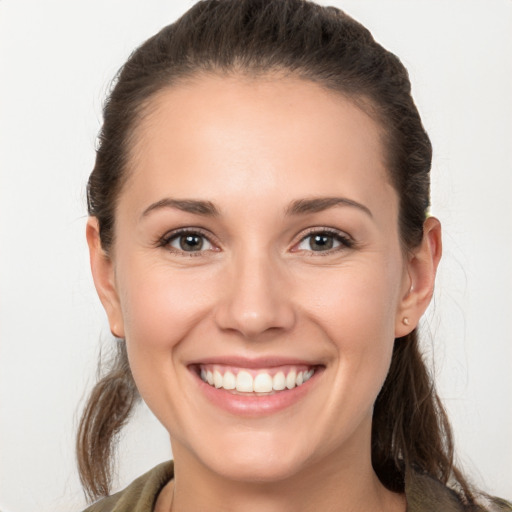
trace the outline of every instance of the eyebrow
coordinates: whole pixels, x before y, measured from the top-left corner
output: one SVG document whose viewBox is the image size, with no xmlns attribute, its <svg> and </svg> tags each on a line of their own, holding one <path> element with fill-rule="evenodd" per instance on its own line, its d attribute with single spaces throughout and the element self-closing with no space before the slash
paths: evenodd
<svg viewBox="0 0 512 512">
<path fill-rule="evenodd" d="M 164 198 L 152 204 L 145 209 L 141 217 L 145 217 L 153 211 L 165 208 L 172 208 L 193 214 L 213 217 L 219 215 L 219 212 L 213 203 L 209 201 L 186 199 L 180 199 Z"/>
<path fill-rule="evenodd" d="M 369 208 L 360 203 L 350 199 L 341 197 L 320 197 L 322 198 L 301 199 L 293 201 L 285 210 L 285 215 L 297 215 L 320 212 L 338 206 L 348 206 L 357 208 L 373 218 L 373 215 Z M 145 209 L 141 217 L 144 217 L 156 210 L 167 208 L 172 208 L 193 214 L 211 217 L 219 216 L 219 211 L 213 203 L 209 201 L 188 199 L 182 199 L 164 198 L 152 204 Z"/>
<path fill-rule="evenodd" d="M 347 206 L 354 207 L 364 212 L 373 219 L 373 215 L 369 208 L 360 203 L 350 199 L 341 197 L 320 197 L 322 198 L 301 199 L 292 202 L 286 210 L 286 215 L 296 215 L 320 212 L 336 206 Z"/>
</svg>

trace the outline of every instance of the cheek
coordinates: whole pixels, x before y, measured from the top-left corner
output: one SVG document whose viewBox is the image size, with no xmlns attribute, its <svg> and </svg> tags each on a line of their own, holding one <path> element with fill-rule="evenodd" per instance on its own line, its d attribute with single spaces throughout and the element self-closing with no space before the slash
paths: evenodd
<svg viewBox="0 0 512 512">
<path fill-rule="evenodd" d="M 180 352 L 183 340 L 195 332 L 210 309 L 215 292 L 211 277 L 203 270 L 197 268 L 195 273 L 173 270 L 167 265 L 159 263 L 153 264 L 134 258 L 119 265 L 118 282 L 123 284 L 120 292 L 128 356 L 132 373 L 139 391 L 144 400 L 161 422 L 168 427 L 180 421 L 179 411 L 187 408 L 180 393 L 173 393 L 173 390 L 184 387 L 175 369 L 180 366 Z"/>
<path fill-rule="evenodd" d="M 312 320 L 322 328 L 337 355 L 337 368 L 330 406 L 337 409 L 342 405 L 353 412 L 355 419 L 360 414 L 366 414 L 371 409 L 389 370 L 394 342 L 395 314 L 399 298 L 401 267 L 395 264 L 388 267 L 384 265 L 359 265 L 336 272 L 321 286 L 310 283 L 309 290 L 309 313 Z M 306 295 L 299 299 L 306 303 Z M 339 417 L 344 417 L 342 412 Z"/>
<path fill-rule="evenodd" d="M 394 339 L 395 314 L 398 303 L 400 286 L 401 268 L 396 264 L 385 265 L 359 264 L 333 270 L 326 278 L 312 275 L 302 279 L 299 289 L 301 294 L 297 299 L 298 304 L 307 304 L 308 313 L 329 333 L 332 341 L 343 340 L 348 350 L 352 344 L 357 349 L 362 349 L 367 345 L 375 346 L 378 339 Z"/>
<path fill-rule="evenodd" d="M 125 283 L 121 299 L 127 342 L 133 345 L 141 344 L 154 349 L 167 349 L 178 343 L 193 327 L 205 313 L 209 307 L 215 294 L 211 286 L 212 280 L 206 271 L 199 269 L 191 273 L 189 268 L 181 272 L 172 271 L 163 264 L 160 268 L 129 265 L 120 282 Z"/>
</svg>

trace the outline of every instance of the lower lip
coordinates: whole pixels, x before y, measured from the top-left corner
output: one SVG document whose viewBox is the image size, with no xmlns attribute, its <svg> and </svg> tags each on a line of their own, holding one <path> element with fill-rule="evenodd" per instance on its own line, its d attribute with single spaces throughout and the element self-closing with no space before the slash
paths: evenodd
<svg viewBox="0 0 512 512">
<path fill-rule="evenodd" d="M 263 395 L 243 394 L 235 394 L 227 390 L 220 388 L 216 388 L 206 383 L 199 377 L 195 371 L 191 370 L 196 379 L 199 389 L 206 397 L 211 402 L 216 406 L 232 414 L 245 417 L 254 417 L 268 415 L 281 411 L 297 403 L 307 395 L 317 380 L 322 370 L 316 369 L 312 377 L 306 382 L 301 385 L 289 390 L 280 391 L 273 394 Z"/>
</svg>

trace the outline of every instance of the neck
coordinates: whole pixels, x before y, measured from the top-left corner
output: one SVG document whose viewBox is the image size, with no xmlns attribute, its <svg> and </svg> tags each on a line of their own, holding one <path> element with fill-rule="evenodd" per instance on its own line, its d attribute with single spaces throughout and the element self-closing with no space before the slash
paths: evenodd
<svg viewBox="0 0 512 512">
<path fill-rule="evenodd" d="M 247 482 L 224 478 L 206 468 L 192 455 L 181 447 L 173 447 L 175 458 L 175 477 L 169 495 L 167 510 L 174 512 L 183 512 L 191 510 L 204 510 L 238 512 L 311 512 L 321 510 L 341 512 L 355 512 L 373 510 L 384 512 L 404 512 L 406 508 L 404 496 L 393 493 L 384 488 L 372 468 L 370 450 L 363 457 L 361 453 L 347 454 L 333 453 L 316 463 L 309 464 L 301 471 L 285 479 L 274 482 Z"/>
</svg>

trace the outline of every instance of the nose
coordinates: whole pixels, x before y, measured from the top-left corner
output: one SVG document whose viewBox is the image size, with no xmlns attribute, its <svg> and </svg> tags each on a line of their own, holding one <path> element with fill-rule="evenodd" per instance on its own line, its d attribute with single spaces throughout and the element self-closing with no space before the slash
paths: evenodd
<svg viewBox="0 0 512 512">
<path fill-rule="evenodd" d="M 286 276 L 286 269 L 283 262 L 273 262 L 270 257 L 261 254 L 253 257 L 246 256 L 238 258 L 237 262 L 231 266 L 228 279 L 225 285 L 215 312 L 215 319 L 220 330 L 235 331 L 242 335 L 245 339 L 254 340 L 265 334 L 283 332 L 292 328 L 296 320 L 296 313 L 290 298 L 290 276 Z"/>
</svg>

